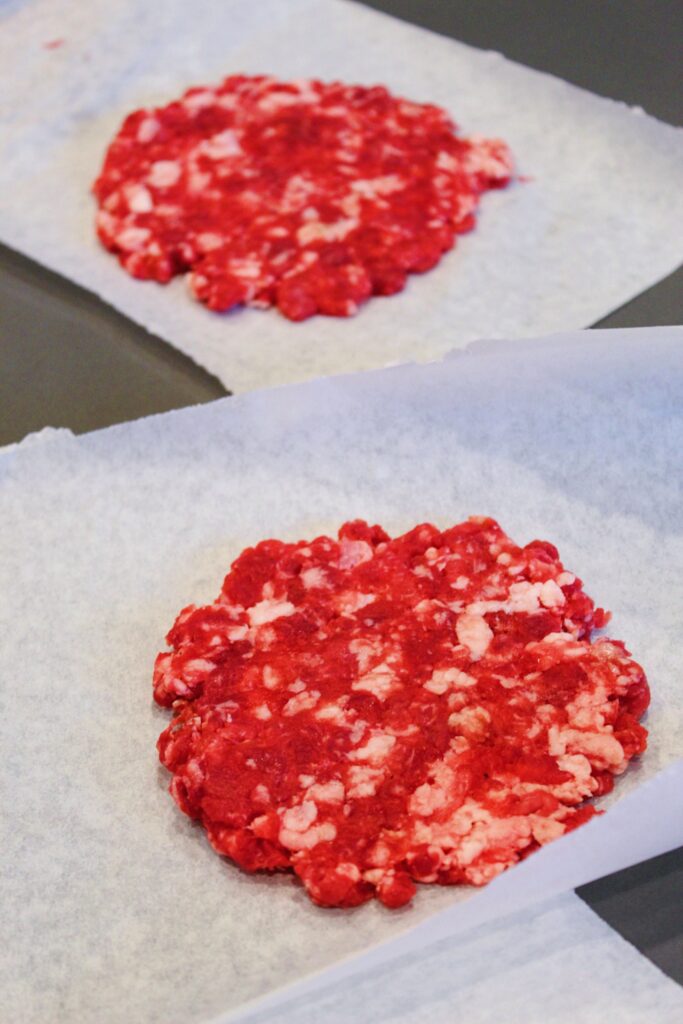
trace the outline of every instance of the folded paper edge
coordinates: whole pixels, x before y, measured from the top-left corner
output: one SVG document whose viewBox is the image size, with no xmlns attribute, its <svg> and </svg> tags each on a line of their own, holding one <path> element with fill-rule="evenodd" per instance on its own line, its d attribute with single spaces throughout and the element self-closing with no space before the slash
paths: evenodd
<svg viewBox="0 0 683 1024">
<path fill-rule="evenodd" d="M 511 897 L 506 893 L 505 917 L 595 880 L 674 849 L 683 844 L 683 756 L 631 793 L 621 798 L 607 813 L 543 848 L 496 879 L 466 902 L 439 911 L 398 936 L 384 940 L 318 971 L 210 1019 L 209 1024 L 235 1024 L 253 1014 L 276 1008 L 289 1001 L 315 992 L 362 972 L 385 965 L 404 955 L 442 940 L 462 935 L 501 916 L 497 911 L 498 895 L 504 887 L 518 889 Z M 539 858 L 551 868 L 549 884 L 539 891 L 533 880 L 539 869 Z M 665 807 L 667 811 L 665 822 L 657 810 Z"/>
</svg>

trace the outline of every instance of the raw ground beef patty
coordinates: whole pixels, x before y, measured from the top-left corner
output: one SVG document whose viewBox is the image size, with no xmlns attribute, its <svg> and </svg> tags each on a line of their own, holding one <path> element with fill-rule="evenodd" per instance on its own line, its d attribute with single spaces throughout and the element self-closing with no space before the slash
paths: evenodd
<svg viewBox="0 0 683 1024">
<path fill-rule="evenodd" d="M 136 111 L 127 118 L 109 148 L 94 190 L 99 207 L 96 227 L 101 240 L 132 276 L 166 283 L 176 274 L 188 272 L 192 293 L 213 310 L 224 311 L 241 304 L 264 307 L 275 304 L 287 318 L 301 321 L 317 312 L 337 316 L 350 316 L 371 294 L 388 295 L 402 290 L 408 273 L 430 270 L 453 245 L 457 234 L 471 230 L 480 193 L 508 183 L 513 165 L 506 145 L 498 140 L 459 137 L 447 114 L 439 108 L 394 97 L 385 89 L 312 81 L 281 82 L 269 77 L 229 76 L 218 86 L 193 88 L 166 107 Z"/>
<path fill-rule="evenodd" d="M 396 539 L 360 520 L 343 525 L 337 541 L 325 536 L 299 544 L 268 540 L 244 552 L 234 563 L 214 604 L 183 609 L 167 638 L 173 651 L 159 654 L 153 675 L 156 702 L 173 708 L 174 718 L 157 743 L 161 760 L 173 775 L 171 791 L 182 810 L 202 823 L 214 848 L 247 870 L 293 869 L 316 904 L 350 907 L 375 897 L 394 908 L 411 899 L 416 882 L 482 885 L 533 850 L 581 824 L 596 812 L 587 799 L 610 791 L 614 780 L 646 746 L 646 731 L 637 723 L 650 701 L 645 675 L 619 641 L 589 638 L 610 617 L 583 592 L 581 581 L 564 568 L 553 545 L 539 540 L 518 548 L 492 519 L 474 518 L 443 532 L 425 524 Z"/>
</svg>

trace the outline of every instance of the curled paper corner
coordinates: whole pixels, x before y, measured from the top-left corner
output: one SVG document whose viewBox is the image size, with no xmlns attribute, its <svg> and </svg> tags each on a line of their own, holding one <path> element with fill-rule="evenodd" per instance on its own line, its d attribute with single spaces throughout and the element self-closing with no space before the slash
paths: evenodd
<svg viewBox="0 0 683 1024">
<path fill-rule="evenodd" d="M 29 447 L 59 439 L 74 438 L 75 434 L 70 428 L 47 426 L 39 430 L 28 433 L 19 443 L 19 447 Z"/>
<path fill-rule="evenodd" d="M 70 428 L 62 427 L 46 426 L 38 430 L 27 433 L 20 441 L 1 447 L 0 452 L 4 453 L 21 448 L 26 448 L 31 447 L 60 438 L 71 437 L 75 437 L 74 433 Z"/>
<path fill-rule="evenodd" d="M 652 1007 L 657 1006 L 657 1024 L 679 1024 L 683 1003 L 683 990 L 615 931 L 575 895 L 569 893 L 498 921 L 491 927 L 485 925 L 455 939 L 438 941 L 375 970 L 364 970 L 351 985 L 330 985 L 316 993 L 283 1003 L 276 1013 L 279 1024 L 402 1024 L 447 1024 L 464 1020 L 471 1024 L 490 1024 L 494 1021 L 551 1021 L 555 1024 L 598 1024 L 616 1018 L 623 1024 L 640 1024 L 651 1019 Z M 274 1016 L 257 1012 L 246 1015 L 243 1024 L 270 1024 Z"/>
<path fill-rule="evenodd" d="M 683 844 L 683 761 L 683 757 L 620 799 L 608 812 L 542 848 L 495 879 L 476 894 L 476 899 L 446 907 L 396 937 L 386 940 L 248 1003 L 231 1012 L 213 1018 L 209 1024 L 237 1024 L 298 999 L 324 990 L 333 985 L 371 970 L 385 967 L 399 958 L 418 953 L 441 941 L 463 937 L 481 927 L 523 912 L 531 912 L 546 901 L 561 897 L 581 885 L 674 849 Z M 537 884 L 540 873 L 544 884 Z"/>
<path fill-rule="evenodd" d="M 561 349 L 570 354 L 581 348 L 590 348 L 612 342 L 621 348 L 637 351 L 652 338 L 661 339 L 668 338 L 679 343 L 683 355 L 683 325 L 667 325 L 662 327 L 606 328 L 587 328 L 577 331 L 561 331 L 543 335 L 532 335 L 511 339 L 504 336 L 483 336 L 451 349 L 435 362 L 445 363 L 470 356 L 511 355 L 511 345 L 517 354 Z"/>
<path fill-rule="evenodd" d="M 28 449 L 54 442 L 59 440 L 74 439 L 76 435 L 69 428 L 47 426 L 39 430 L 30 432 L 20 440 L 0 447 L 0 460 L 7 462 L 8 458 L 14 457 Z"/>
</svg>

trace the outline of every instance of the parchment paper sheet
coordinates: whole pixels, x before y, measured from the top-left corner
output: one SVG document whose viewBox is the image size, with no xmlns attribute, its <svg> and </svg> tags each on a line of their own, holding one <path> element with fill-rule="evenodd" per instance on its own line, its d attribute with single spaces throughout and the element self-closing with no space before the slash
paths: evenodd
<svg viewBox="0 0 683 1024">
<path fill-rule="evenodd" d="M 0 121 L 0 239 L 83 285 L 202 364 L 234 392 L 438 355 L 480 336 L 519 337 L 590 325 L 676 268 L 683 258 L 683 132 L 546 75 L 341 0 L 163 0 L 88 0 L 15 0 L 0 11 L 0 65 L 4 71 Z M 465 132 L 504 137 L 513 149 L 524 182 L 483 198 L 478 226 L 432 273 L 413 279 L 401 296 L 371 301 L 352 321 L 317 317 L 303 324 L 291 324 L 274 311 L 243 310 L 224 316 L 209 313 L 190 297 L 181 279 L 167 287 L 133 281 L 99 245 L 93 231 L 94 202 L 88 192 L 109 141 L 130 109 L 171 100 L 192 84 L 208 83 L 236 70 L 385 84 L 401 95 L 446 106 Z M 45 43 L 62 39 L 62 46 L 46 50 Z"/>
<path fill-rule="evenodd" d="M 680 773 L 682 738 L 683 479 L 680 440 L 683 428 L 683 328 L 630 331 L 594 332 L 518 343 L 483 343 L 436 365 L 410 366 L 245 395 L 76 438 L 63 431 L 15 448 L 0 457 L 0 674 L 3 696 L 0 724 L 5 813 L 0 844 L 5 910 L 1 917 L 5 1003 L 11 1020 L 195 1022 L 242 1008 L 247 1001 L 327 968 L 363 952 L 362 967 L 505 914 L 683 842 Z M 351 913 L 319 911 L 287 877 L 268 879 L 243 875 L 212 853 L 199 829 L 181 815 L 166 792 L 167 776 L 155 763 L 154 741 L 169 716 L 151 705 L 150 667 L 179 608 L 215 597 L 230 561 L 243 547 L 269 535 L 296 539 L 332 530 L 348 517 L 365 516 L 394 532 L 428 519 L 447 526 L 474 512 L 494 515 L 519 543 L 541 535 L 558 544 L 566 565 L 582 576 L 591 595 L 616 613 L 610 628 L 646 667 L 653 689 L 648 756 L 619 782 L 612 812 L 536 854 L 483 890 L 422 889 L 412 908 L 396 914 L 372 905 Z"/>
<path fill-rule="evenodd" d="M 244 1017 L 245 1024 L 385 1024 L 571 1024 L 604 1024 L 610 1020 L 625 1024 L 679 1024 L 683 1011 L 683 990 L 617 934 L 573 894 L 568 893 L 538 907 L 507 917 L 496 926 L 484 925 L 459 939 L 442 941 L 384 967 L 363 972 L 349 983 L 338 983 L 311 996 L 286 1003 L 274 1012 L 269 1010 Z"/>
</svg>

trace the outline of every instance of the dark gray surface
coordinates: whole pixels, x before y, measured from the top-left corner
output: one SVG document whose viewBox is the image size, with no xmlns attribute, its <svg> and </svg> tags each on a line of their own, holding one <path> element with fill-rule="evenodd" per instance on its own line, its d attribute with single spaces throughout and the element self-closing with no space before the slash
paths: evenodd
<svg viewBox="0 0 683 1024">
<path fill-rule="evenodd" d="M 502 52 L 511 59 L 557 76 L 598 94 L 641 107 L 654 116 L 673 124 L 681 124 L 683 120 L 681 41 L 683 37 L 683 4 L 678 0 L 362 0 L 366 5 L 478 47 Z"/>
<path fill-rule="evenodd" d="M 86 292 L 0 247 L 0 444 L 10 442 L 46 425 L 67 426 L 79 432 L 175 407 L 211 400 L 225 393 L 221 385 L 193 363 Z M 677 125 L 683 121 L 683 81 L 679 49 L 683 31 L 683 4 L 678 0 L 451 0 L 374 0 L 367 4 L 483 48 L 499 50 L 514 59 L 560 76 L 597 93 L 644 107 L 648 112 Z M 579 894 L 604 918 L 670 975 L 683 984 L 683 851 L 675 852 L 584 887 Z M 601 326 L 640 326 L 683 322 L 683 271 L 678 272 L 602 321 Z"/>
<path fill-rule="evenodd" d="M 577 890 L 578 895 L 625 938 L 631 942 L 671 977 L 683 985 L 683 850 L 679 849 L 589 884 Z"/>
<path fill-rule="evenodd" d="M 9 443 L 45 426 L 68 427 L 79 433 L 150 414 L 218 398 L 227 393 L 220 383 L 186 357 L 133 323 L 91 294 L 0 245 L 0 445 Z"/>
</svg>

